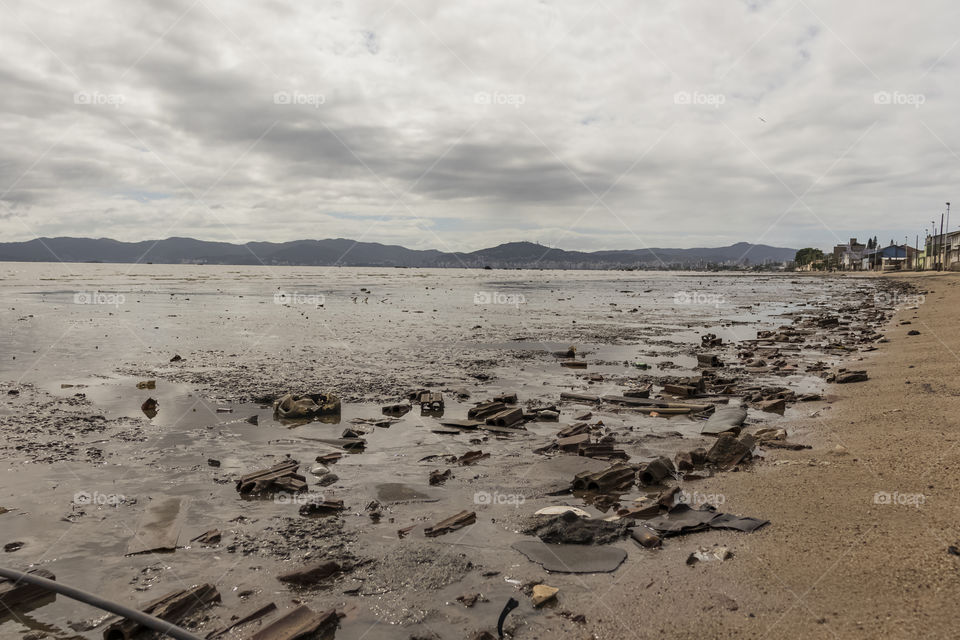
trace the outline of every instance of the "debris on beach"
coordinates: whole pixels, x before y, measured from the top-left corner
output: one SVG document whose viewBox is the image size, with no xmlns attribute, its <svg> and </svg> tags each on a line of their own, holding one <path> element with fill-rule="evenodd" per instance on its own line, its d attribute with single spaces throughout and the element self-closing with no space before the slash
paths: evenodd
<svg viewBox="0 0 960 640">
<path fill-rule="evenodd" d="M 544 543 L 557 544 L 567 544 L 600 545 L 612 543 L 625 537 L 633 523 L 628 520 L 621 520 L 613 522 L 582 517 L 572 510 L 568 510 L 558 515 L 550 516 L 532 524 L 524 533 L 538 536 Z"/>
<path fill-rule="evenodd" d="M 257 495 L 277 491 L 285 491 L 293 493 L 298 493 L 307 490 L 306 478 L 296 473 L 300 463 L 290 458 L 272 467 L 256 471 L 241 477 L 236 484 L 237 491 L 242 494 Z"/>
<path fill-rule="evenodd" d="M 424 529 L 424 534 L 429 537 L 434 537 L 455 531 L 476 522 L 476 513 L 469 511 L 462 511 L 454 515 Z"/>
<path fill-rule="evenodd" d="M 513 543 L 511 547 L 532 561 L 542 565 L 545 570 L 556 573 L 608 573 L 616 570 L 626 560 L 627 552 L 617 547 L 608 545 L 602 546 L 567 544 L 548 544 L 538 540 L 526 540 Z"/>
<path fill-rule="evenodd" d="M 559 592 L 558 588 L 553 587 L 543 584 L 538 584 L 533 586 L 531 600 L 533 606 L 539 608 L 549 601 L 554 600 Z"/>
<path fill-rule="evenodd" d="M 345 569 L 337 562 L 326 560 L 321 560 L 301 569 L 283 574 L 277 576 L 277 580 L 284 583 L 296 585 L 302 587 L 309 586 L 313 586 L 330 577 L 342 573 Z"/>
<path fill-rule="evenodd" d="M 588 491 L 600 493 L 616 490 L 624 490 L 632 486 L 635 482 L 636 472 L 633 467 L 625 464 L 617 463 L 604 470 L 596 472 L 581 472 L 574 477 L 572 488 L 576 491 Z"/>
<path fill-rule="evenodd" d="M 752 532 L 768 524 L 769 521 L 748 517 L 743 517 L 717 512 L 715 507 L 711 505 L 705 505 L 698 509 L 694 509 L 687 504 L 681 503 L 670 509 L 666 514 L 647 520 L 644 525 L 664 537 L 686 534 L 711 529 L 732 529 L 744 532 Z"/>
<path fill-rule="evenodd" d="M 341 402 L 336 395 L 319 393 L 300 395 L 288 393 L 275 402 L 274 406 L 275 416 L 281 419 L 292 420 L 311 419 L 315 417 L 340 414 L 341 408 Z"/>
<path fill-rule="evenodd" d="M 42 587 L 29 583 L 0 576 L 0 606 L 6 611 L 11 611 L 15 608 L 24 609 L 39 602 L 45 602 L 52 599 L 49 591 Z M 39 568 L 33 568 L 25 571 L 30 574 L 50 580 L 56 580 L 55 575 L 47 569 Z"/>
<path fill-rule="evenodd" d="M 726 546 L 715 546 L 711 548 L 701 546 L 689 555 L 686 561 L 686 565 L 693 565 L 699 562 L 708 562 L 717 561 L 722 562 L 733 557 L 733 553 Z"/>
<path fill-rule="evenodd" d="M 160 598 L 149 603 L 140 610 L 174 625 L 178 625 L 190 615 L 213 604 L 221 602 L 221 597 L 216 587 L 210 584 L 204 584 L 187 589 L 181 589 L 170 592 Z M 132 620 L 122 618 L 107 626 L 103 633 L 103 638 L 131 638 L 147 629 L 139 623 Z"/>
<path fill-rule="evenodd" d="M 158 401 L 151 397 L 142 403 L 141 408 L 142 412 L 150 419 L 154 418 L 158 413 Z"/>
<path fill-rule="evenodd" d="M 135 533 L 128 544 L 126 554 L 130 555 L 166 551 L 172 551 L 176 549 L 183 522 L 186 516 L 185 512 L 188 499 L 179 497 L 165 497 L 153 500 L 149 503 L 141 518 Z"/>
<path fill-rule="evenodd" d="M 299 510 L 300 515 L 309 516 L 324 516 L 337 514 L 345 509 L 343 500 L 313 500 L 302 505 Z"/>
<path fill-rule="evenodd" d="M 301 605 L 263 628 L 251 637 L 251 640 L 300 640 L 304 638 L 319 637 L 332 632 L 339 624 L 339 619 L 345 616 L 333 609 L 318 613 L 314 612 L 305 605 Z"/>
</svg>

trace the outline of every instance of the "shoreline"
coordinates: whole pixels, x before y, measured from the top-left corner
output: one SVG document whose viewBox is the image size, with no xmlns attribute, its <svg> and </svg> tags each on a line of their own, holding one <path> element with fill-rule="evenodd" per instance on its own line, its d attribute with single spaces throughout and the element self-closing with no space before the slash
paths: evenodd
<svg viewBox="0 0 960 640">
<path fill-rule="evenodd" d="M 745 473 L 723 474 L 702 485 L 703 491 L 729 496 L 726 508 L 768 518 L 772 524 L 760 533 L 724 539 L 735 553 L 733 561 L 684 567 L 681 555 L 649 564 L 637 590 L 625 591 L 607 601 L 613 611 L 642 611 L 642 637 L 696 638 L 719 637 L 873 638 L 909 634 L 921 637 L 956 637 L 951 614 L 960 595 L 959 558 L 947 550 L 960 542 L 960 505 L 953 490 L 959 478 L 960 436 L 952 431 L 960 386 L 954 379 L 960 347 L 955 321 L 960 304 L 948 297 L 960 283 L 960 274 L 898 274 L 891 277 L 931 290 L 916 310 L 900 308 L 883 332 L 890 341 L 862 360 L 871 378 L 865 383 L 832 387 L 830 410 L 787 427 L 814 448 L 803 451 L 770 451 L 766 462 Z M 614 637 L 627 637 L 620 623 L 604 623 Z"/>
</svg>

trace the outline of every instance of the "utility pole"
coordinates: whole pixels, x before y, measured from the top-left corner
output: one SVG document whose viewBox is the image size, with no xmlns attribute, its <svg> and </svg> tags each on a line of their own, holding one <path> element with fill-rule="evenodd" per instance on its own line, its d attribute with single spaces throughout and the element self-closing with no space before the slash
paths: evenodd
<svg viewBox="0 0 960 640">
<path fill-rule="evenodd" d="M 931 259 L 931 268 L 936 271 L 936 257 L 937 253 L 936 236 L 936 225 L 935 221 L 931 221 L 930 248 L 931 246 L 930 254 L 929 258 Z"/>
<path fill-rule="evenodd" d="M 950 249 L 950 245 L 947 241 L 947 237 L 945 235 L 944 239 L 945 249 L 945 261 L 944 265 L 946 269 L 949 269 Z M 950 206 L 950 202 L 946 202 L 946 234 L 949 235 L 949 222 Z"/>
<path fill-rule="evenodd" d="M 944 250 L 944 246 L 945 244 L 943 235 L 944 215 L 945 214 L 941 214 L 940 231 L 940 244 L 938 252 L 938 257 L 940 257 L 940 253 Z M 943 261 L 941 257 L 941 261 L 938 270 L 940 272 L 943 268 Z"/>
</svg>

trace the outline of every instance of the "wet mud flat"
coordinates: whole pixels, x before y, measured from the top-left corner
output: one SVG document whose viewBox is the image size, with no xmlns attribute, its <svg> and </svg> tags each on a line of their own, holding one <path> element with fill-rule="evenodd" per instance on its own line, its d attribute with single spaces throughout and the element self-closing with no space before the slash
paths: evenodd
<svg viewBox="0 0 960 640">
<path fill-rule="evenodd" d="M 78 265 L 78 273 L 7 273 L 3 283 L 12 293 L 0 409 L 4 471 L 0 521 L 7 566 L 45 568 L 62 581 L 123 603 L 140 605 L 177 590 L 212 584 L 221 600 L 191 613 L 182 623 L 204 636 L 272 603 L 277 609 L 224 635 L 248 638 L 303 604 L 318 614 L 336 611 L 336 638 L 472 637 L 484 631 L 496 636 L 497 617 L 511 597 L 519 602 L 503 626 L 513 637 L 563 637 L 601 631 L 623 617 L 602 607 L 602 594 L 612 588 L 649 588 L 641 567 L 650 562 L 721 562 L 765 515 L 709 490 L 710 478 L 719 473 L 748 473 L 775 449 L 806 445 L 789 420 L 829 408 L 830 381 L 858 380 L 856 358 L 876 345 L 901 285 L 879 280 L 660 274 L 455 273 L 413 270 L 280 270 L 274 283 L 255 270 L 213 270 L 202 280 L 170 266 L 119 273 L 115 267 Z M 111 621 L 89 608 L 60 598 L 17 610 L 0 622 L 2 633 L 67 638 L 100 638 Z M 302 420 L 278 417 L 275 405 L 286 393 L 336 396 L 340 409 Z M 126 300 L 112 309 L 69 303 L 70 286 L 124 291 Z M 294 470 L 252 491 L 237 490 L 242 478 L 280 464 Z M 141 409 L 148 398 L 157 401 L 152 418 Z"/>
</svg>

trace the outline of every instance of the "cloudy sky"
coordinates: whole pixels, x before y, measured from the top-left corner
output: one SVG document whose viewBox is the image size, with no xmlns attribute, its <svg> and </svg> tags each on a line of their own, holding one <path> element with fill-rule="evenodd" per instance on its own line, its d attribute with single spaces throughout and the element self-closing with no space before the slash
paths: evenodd
<svg viewBox="0 0 960 640">
<path fill-rule="evenodd" d="M 937 219 L 960 182 L 960 4 L 946 0 L 814 0 L 450 2 L 435 1 L 323 2 L 188 0 L 95 1 L 0 0 L 0 241 L 62 235 L 141 240 L 179 235 L 228 241 L 342 237 L 448 250 L 472 250 L 512 240 L 529 240 L 569 249 L 716 246 L 743 240 L 783 246 L 829 246 L 850 236 L 911 239 Z"/>
</svg>

